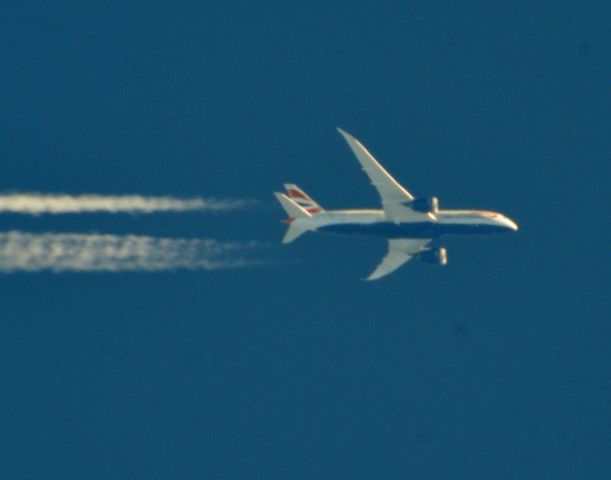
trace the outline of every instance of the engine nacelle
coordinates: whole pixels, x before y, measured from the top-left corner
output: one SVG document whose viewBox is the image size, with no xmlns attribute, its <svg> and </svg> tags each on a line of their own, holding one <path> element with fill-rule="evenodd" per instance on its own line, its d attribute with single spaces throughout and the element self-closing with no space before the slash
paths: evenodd
<svg viewBox="0 0 611 480">
<path fill-rule="evenodd" d="M 429 198 L 417 198 L 412 201 L 410 205 L 412 209 L 418 212 L 425 213 L 437 213 L 439 206 L 439 202 L 437 197 L 431 197 Z"/>
<path fill-rule="evenodd" d="M 422 262 L 432 264 L 442 265 L 446 265 L 448 260 L 447 254 L 447 250 L 444 248 L 432 248 L 423 251 L 418 254 L 418 259 Z"/>
</svg>

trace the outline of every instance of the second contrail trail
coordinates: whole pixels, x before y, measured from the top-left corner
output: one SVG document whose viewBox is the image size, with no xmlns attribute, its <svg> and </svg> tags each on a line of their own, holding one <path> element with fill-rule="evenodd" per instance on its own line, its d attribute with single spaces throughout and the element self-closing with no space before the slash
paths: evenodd
<svg viewBox="0 0 611 480">
<path fill-rule="evenodd" d="M 157 271 L 183 269 L 196 270 L 211 270 L 261 265 L 260 261 L 252 258 L 251 254 L 262 247 L 255 242 L 225 242 L 209 239 L 164 238 L 135 235 L 86 234 L 70 233 L 31 233 L 16 231 L 0 232 L 0 273 L 53 271 L 54 272 L 96 272 Z"/>
<path fill-rule="evenodd" d="M 206 199 L 198 197 L 181 199 L 169 196 L 149 196 L 133 195 L 111 196 L 93 194 L 77 195 L 20 193 L 0 195 L 0 213 L 11 213 L 37 215 L 46 214 L 91 213 L 97 212 L 116 213 L 145 213 L 168 212 L 202 211 L 219 212 L 240 209 L 252 205 L 253 201 L 238 199 Z"/>
</svg>

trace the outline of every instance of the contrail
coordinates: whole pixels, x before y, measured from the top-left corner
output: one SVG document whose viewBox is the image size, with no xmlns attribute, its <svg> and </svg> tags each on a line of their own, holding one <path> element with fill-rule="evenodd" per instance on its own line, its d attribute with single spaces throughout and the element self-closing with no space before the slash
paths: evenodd
<svg viewBox="0 0 611 480">
<path fill-rule="evenodd" d="M 91 194 L 73 196 L 60 194 L 44 194 L 23 193 L 0 195 L 0 213 L 6 212 L 36 215 L 45 214 L 90 213 L 94 212 L 125 213 L 183 212 L 195 210 L 221 212 L 248 207 L 254 203 L 248 200 L 236 199 L 204 199 L 199 197 L 183 199 L 167 196 L 158 197 L 134 195 L 110 196 Z"/>
<path fill-rule="evenodd" d="M 260 264 L 261 262 L 247 258 L 248 254 L 262 246 L 256 243 L 222 242 L 210 239 L 159 238 L 146 236 L 62 233 L 50 233 L 34 234 L 16 231 L 0 233 L 0 273 L 51 271 L 56 272 L 99 272 L 156 271 L 180 269 L 199 269 L 208 270 L 243 267 Z"/>
</svg>

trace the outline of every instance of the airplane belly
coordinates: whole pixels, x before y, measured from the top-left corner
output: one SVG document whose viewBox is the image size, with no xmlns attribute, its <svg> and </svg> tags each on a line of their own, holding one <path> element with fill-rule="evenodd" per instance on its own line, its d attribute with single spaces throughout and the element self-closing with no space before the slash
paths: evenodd
<svg viewBox="0 0 611 480">
<path fill-rule="evenodd" d="M 498 233 L 507 229 L 491 225 L 430 222 L 409 222 L 397 224 L 393 222 L 385 222 L 363 223 L 355 222 L 353 223 L 340 223 L 327 225 L 317 228 L 317 231 L 327 233 L 341 235 L 364 235 L 375 236 L 392 239 L 393 238 L 438 238 L 445 235 L 477 235 Z"/>
<path fill-rule="evenodd" d="M 319 232 L 341 235 L 362 235 L 366 233 L 364 230 L 365 224 L 357 223 L 342 223 L 340 224 L 334 224 L 322 226 L 315 229 Z"/>
</svg>

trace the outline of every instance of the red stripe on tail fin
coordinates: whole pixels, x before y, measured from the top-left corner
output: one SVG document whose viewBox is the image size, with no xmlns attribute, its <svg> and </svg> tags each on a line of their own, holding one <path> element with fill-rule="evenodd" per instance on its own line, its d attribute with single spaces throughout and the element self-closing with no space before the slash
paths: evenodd
<svg viewBox="0 0 611 480">
<path fill-rule="evenodd" d="M 289 198 L 295 202 L 301 207 L 311 214 L 317 214 L 323 212 L 324 209 L 318 204 L 306 193 L 296 185 L 292 184 L 285 184 L 286 191 Z"/>
<path fill-rule="evenodd" d="M 289 198 L 300 198 L 306 200 L 311 200 L 308 196 L 301 192 L 296 190 L 291 189 L 287 190 L 287 191 Z"/>
</svg>

